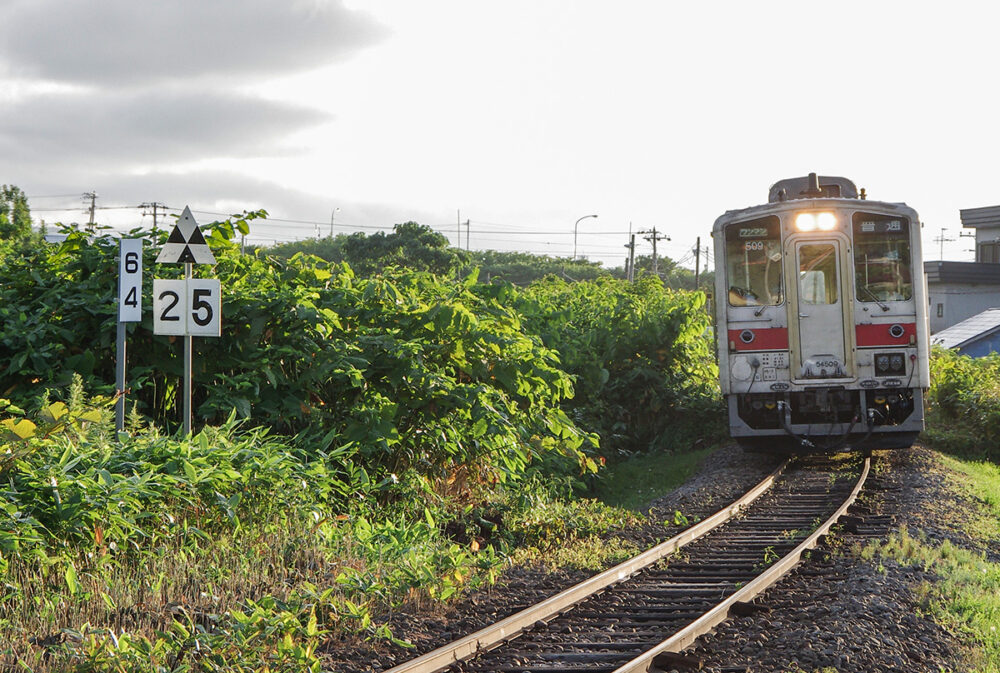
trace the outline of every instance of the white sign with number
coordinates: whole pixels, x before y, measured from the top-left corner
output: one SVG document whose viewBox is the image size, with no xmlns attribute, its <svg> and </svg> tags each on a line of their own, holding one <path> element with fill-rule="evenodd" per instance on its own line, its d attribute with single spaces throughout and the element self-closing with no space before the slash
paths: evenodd
<svg viewBox="0 0 1000 673">
<path fill-rule="evenodd" d="M 182 336 L 186 334 L 187 324 L 186 317 L 187 301 L 186 280 L 177 280 L 153 279 L 154 334 Z"/>
<path fill-rule="evenodd" d="M 185 336 L 221 336 L 221 282 L 217 279 L 193 279 L 177 280 L 154 279 L 154 334 Z"/>
<path fill-rule="evenodd" d="M 188 302 L 187 309 L 187 334 L 194 336 L 221 336 L 221 282 L 217 279 L 200 279 L 192 278 L 187 281 Z"/>
<path fill-rule="evenodd" d="M 118 322 L 139 322 L 142 318 L 142 239 L 120 239 Z"/>
</svg>

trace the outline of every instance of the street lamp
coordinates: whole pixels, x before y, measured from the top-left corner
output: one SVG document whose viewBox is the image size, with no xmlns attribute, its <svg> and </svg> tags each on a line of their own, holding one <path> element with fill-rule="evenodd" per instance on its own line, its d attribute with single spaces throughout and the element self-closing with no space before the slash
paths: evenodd
<svg viewBox="0 0 1000 673">
<path fill-rule="evenodd" d="M 595 214 L 587 215 L 582 217 L 577 220 L 574 226 L 574 252 L 573 259 L 575 260 L 577 257 L 577 234 L 578 226 L 579 222 L 584 219 L 591 218 L 595 218 L 599 217 Z"/>
<path fill-rule="evenodd" d="M 338 207 L 331 212 L 330 237 L 333 238 L 334 234 L 334 221 L 335 213 L 341 209 Z"/>
</svg>

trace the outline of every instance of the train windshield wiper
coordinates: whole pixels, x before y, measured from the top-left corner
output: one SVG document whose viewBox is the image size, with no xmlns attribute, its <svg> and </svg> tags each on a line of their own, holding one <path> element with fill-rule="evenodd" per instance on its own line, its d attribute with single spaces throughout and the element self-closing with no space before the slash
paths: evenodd
<svg viewBox="0 0 1000 673">
<path fill-rule="evenodd" d="M 891 309 L 881 301 L 879 299 L 875 293 L 869 289 L 868 285 L 864 285 L 859 287 L 871 298 L 871 300 L 875 303 L 885 312 L 889 311 Z"/>
</svg>

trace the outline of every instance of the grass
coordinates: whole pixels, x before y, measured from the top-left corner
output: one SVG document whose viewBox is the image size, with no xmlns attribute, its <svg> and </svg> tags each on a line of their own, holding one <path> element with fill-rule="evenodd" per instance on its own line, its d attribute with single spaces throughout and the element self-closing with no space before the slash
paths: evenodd
<svg viewBox="0 0 1000 673">
<path fill-rule="evenodd" d="M 948 541 L 936 546 L 929 543 L 919 535 L 913 536 L 904 528 L 891 536 L 885 543 L 873 543 L 860 552 L 867 560 L 892 559 L 900 563 L 933 571 L 941 578 L 938 582 L 921 584 L 916 591 L 922 608 L 940 622 L 961 635 L 974 648 L 970 670 L 979 673 L 1000 673 L 1000 563 L 990 562 L 982 554 L 956 547 Z M 995 464 L 944 457 L 944 463 L 954 471 L 960 488 L 973 495 L 983 505 L 976 519 L 970 523 L 969 532 L 983 545 L 994 545 L 1000 536 L 1000 468 Z"/>
<path fill-rule="evenodd" d="M 640 511 L 653 500 L 668 493 L 688 480 L 705 458 L 713 452 L 715 448 L 708 448 L 686 453 L 670 453 L 662 452 L 636 455 L 622 462 L 609 466 L 594 489 L 593 494 L 598 500 L 612 506 L 636 511 Z"/>
</svg>

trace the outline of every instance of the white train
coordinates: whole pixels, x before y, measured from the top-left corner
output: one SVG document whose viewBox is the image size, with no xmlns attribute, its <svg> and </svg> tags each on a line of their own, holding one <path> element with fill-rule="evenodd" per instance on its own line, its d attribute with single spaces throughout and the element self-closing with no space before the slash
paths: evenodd
<svg viewBox="0 0 1000 673">
<path fill-rule="evenodd" d="M 923 394 L 929 384 L 927 298 L 921 258 L 920 222 L 917 213 L 905 204 L 870 201 L 849 179 L 814 175 L 779 181 L 771 187 L 767 204 L 724 213 L 715 223 L 717 341 L 721 389 L 727 401 L 731 435 L 747 448 L 772 451 L 822 451 L 909 447 L 923 427 Z"/>
</svg>

